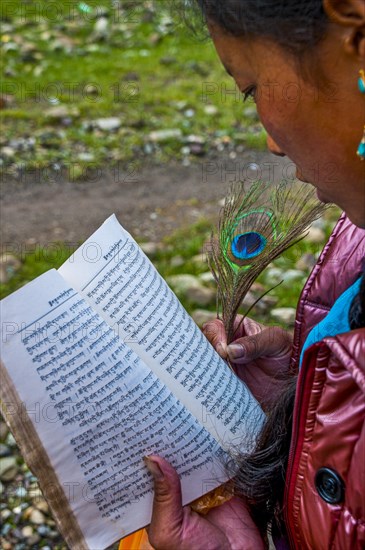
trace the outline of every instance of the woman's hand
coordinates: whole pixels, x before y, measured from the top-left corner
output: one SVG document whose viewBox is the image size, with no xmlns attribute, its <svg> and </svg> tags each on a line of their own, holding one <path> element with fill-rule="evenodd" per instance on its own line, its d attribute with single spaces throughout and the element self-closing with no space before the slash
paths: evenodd
<svg viewBox="0 0 365 550">
<path fill-rule="evenodd" d="M 152 520 L 148 530 L 150 544 L 157 550 L 260 550 L 265 548 L 264 542 L 243 501 L 236 497 L 218 507 L 212 509 L 204 517 L 193 511 L 188 506 L 182 507 L 181 485 L 179 478 L 174 468 L 163 458 L 156 456 L 145 457 L 145 464 L 153 476 L 155 493 L 153 507 Z"/>
<path fill-rule="evenodd" d="M 236 335 L 234 342 L 227 346 L 227 339 L 222 321 L 216 320 L 206 323 L 203 327 L 203 333 L 223 359 L 229 359 L 233 365 L 238 376 L 245 382 L 265 411 L 276 399 L 285 383 L 285 376 L 288 372 L 292 348 L 292 335 L 279 326 L 266 327 L 246 317 L 241 323 L 242 316 L 237 316 L 235 323 Z"/>
</svg>

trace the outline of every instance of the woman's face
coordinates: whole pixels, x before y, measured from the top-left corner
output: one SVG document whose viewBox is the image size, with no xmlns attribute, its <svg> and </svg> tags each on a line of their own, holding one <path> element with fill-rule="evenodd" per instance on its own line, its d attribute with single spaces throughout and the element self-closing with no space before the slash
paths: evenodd
<svg viewBox="0 0 365 550">
<path fill-rule="evenodd" d="M 362 137 L 365 114 L 365 98 L 357 89 L 358 71 L 362 66 L 361 62 L 347 55 L 336 31 L 330 31 L 327 37 L 316 49 L 301 70 L 296 67 L 291 56 L 269 40 L 246 39 L 229 36 L 216 25 L 212 23 L 209 28 L 215 46 L 221 61 L 242 92 L 251 92 L 255 100 L 260 118 L 268 134 L 267 144 L 272 153 L 286 155 L 296 164 L 298 178 L 315 186 L 320 200 L 334 203 L 341 207 L 356 225 L 365 228 L 365 165 L 355 153 Z"/>
</svg>

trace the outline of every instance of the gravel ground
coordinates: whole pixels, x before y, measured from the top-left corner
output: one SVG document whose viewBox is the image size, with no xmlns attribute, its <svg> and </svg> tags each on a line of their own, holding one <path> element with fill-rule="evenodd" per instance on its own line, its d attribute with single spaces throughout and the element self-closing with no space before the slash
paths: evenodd
<svg viewBox="0 0 365 550">
<path fill-rule="evenodd" d="M 29 241 L 44 244 L 54 241 L 78 242 L 88 237 L 113 211 L 124 227 L 136 237 L 148 240 L 158 240 L 178 227 L 191 223 L 202 217 L 212 217 L 218 215 L 217 202 L 224 196 L 231 181 L 238 181 L 243 175 L 253 180 L 257 174 L 279 180 L 288 163 L 267 153 L 245 151 L 239 158 L 233 160 L 225 156 L 213 158 L 186 167 L 180 164 L 146 167 L 139 171 L 130 166 L 123 170 L 104 170 L 96 173 L 93 181 L 72 183 L 62 174 L 55 174 L 48 171 L 40 174 L 30 174 L 16 180 L 7 180 L 2 183 L 1 196 L 1 230 L 3 243 L 25 243 Z"/>
</svg>

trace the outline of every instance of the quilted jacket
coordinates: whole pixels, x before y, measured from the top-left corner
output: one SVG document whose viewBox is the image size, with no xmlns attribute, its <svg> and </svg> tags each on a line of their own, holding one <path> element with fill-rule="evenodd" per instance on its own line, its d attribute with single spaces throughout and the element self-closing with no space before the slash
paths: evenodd
<svg viewBox="0 0 365 550">
<path fill-rule="evenodd" d="M 293 433 L 287 473 L 284 509 L 289 543 L 291 548 L 321 550 L 359 550 L 365 548 L 365 327 L 332 337 L 325 338 L 307 349 L 304 355 L 299 375 L 294 412 Z M 312 328 L 323 319 L 337 298 L 360 276 L 365 255 L 365 230 L 355 227 L 344 214 L 337 224 L 302 292 L 297 311 L 292 360 L 292 368 L 297 370 L 300 351 L 307 335 Z"/>
</svg>

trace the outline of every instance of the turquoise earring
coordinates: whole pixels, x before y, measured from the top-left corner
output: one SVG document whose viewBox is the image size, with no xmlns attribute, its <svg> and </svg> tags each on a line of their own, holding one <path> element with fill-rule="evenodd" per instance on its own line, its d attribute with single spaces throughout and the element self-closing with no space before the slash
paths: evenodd
<svg viewBox="0 0 365 550">
<path fill-rule="evenodd" d="M 363 135 L 362 139 L 359 144 L 357 151 L 357 155 L 359 156 L 361 160 L 365 160 L 365 124 L 363 130 Z M 364 70 L 360 70 L 359 73 L 358 85 L 359 91 L 363 94 L 365 94 L 365 74 Z"/>
</svg>

